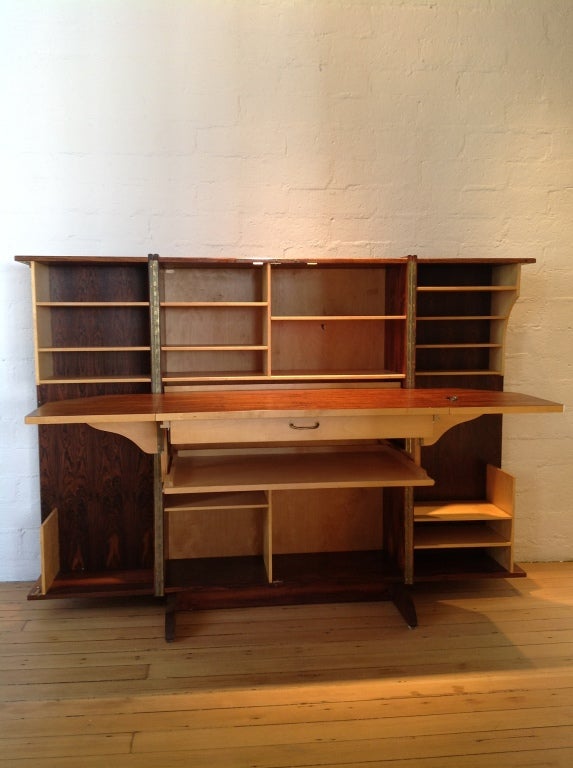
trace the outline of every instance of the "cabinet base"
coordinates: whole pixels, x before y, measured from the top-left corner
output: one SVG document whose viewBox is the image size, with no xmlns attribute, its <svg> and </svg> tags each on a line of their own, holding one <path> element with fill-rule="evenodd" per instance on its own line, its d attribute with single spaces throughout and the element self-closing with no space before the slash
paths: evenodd
<svg viewBox="0 0 573 768">
<path fill-rule="evenodd" d="M 81 572 L 64 574 L 60 573 L 53 582 L 50 588 L 46 593 L 42 592 L 40 580 L 34 585 L 28 594 L 28 600 L 35 600 L 65 598 L 119 597 L 143 595 L 148 596 L 153 595 L 153 571 L 149 569 L 144 569 L 133 571 L 120 571 L 92 573 Z"/>
<path fill-rule="evenodd" d="M 417 617 L 413 601 L 400 573 L 381 552 L 344 552 L 331 553 L 284 555 L 275 556 L 273 570 L 275 578 L 272 583 L 268 583 L 261 558 L 247 557 L 170 561 L 167 571 L 167 588 L 168 596 L 165 620 L 165 637 L 168 642 L 174 641 L 176 633 L 176 616 L 178 612 L 199 609 L 232 608 L 236 607 L 386 600 L 392 601 L 410 627 L 417 626 Z"/>
</svg>

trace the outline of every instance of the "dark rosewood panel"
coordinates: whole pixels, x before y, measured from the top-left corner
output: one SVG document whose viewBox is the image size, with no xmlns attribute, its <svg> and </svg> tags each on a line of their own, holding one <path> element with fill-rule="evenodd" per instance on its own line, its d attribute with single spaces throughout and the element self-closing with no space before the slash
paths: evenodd
<svg viewBox="0 0 573 768">
<path fill-rule="evenodd" d="M 153 564 L 153 461 L 126 438 L 94 429 L 88 426 L 71 424 L 39 427 L 40 457 L 40 474 L 43 520 L 56 507 L 59 511 L 61 572 L 90 572 L 151 568 Z M 127 394 L 135 388 L 119 385 L 105 387 L 92 385 L 50 385 L 38 388 L 40 399 L 51 401 L 74 397 L 102 394 Z"/>
<path fill-rule="evenodd" d="M 123 264 L 116 260 L 109 263 L 82 264 L 61 262 L 51 266 L 50 277 L 50 300 L 56 302 L 84 302 L 105 301 L 128 302 L 145 302 L 149 300 L 147 266 L 143 264 L 131 265 Z"/>
</svg>

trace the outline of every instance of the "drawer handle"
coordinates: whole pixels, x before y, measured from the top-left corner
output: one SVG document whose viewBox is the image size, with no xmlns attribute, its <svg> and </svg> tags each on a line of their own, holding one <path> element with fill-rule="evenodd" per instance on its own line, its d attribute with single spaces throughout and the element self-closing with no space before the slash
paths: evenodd
<svg viewBox="0 0 573 768">
<path fill-rule="evenodd" d="M 310 425 L 297 425 L 293 422 L 289 422 L 289 426 L 291 429 L 298 430 L 315 430 L 319 428 L 320 424 L 318 421 Z"/>
</svg>

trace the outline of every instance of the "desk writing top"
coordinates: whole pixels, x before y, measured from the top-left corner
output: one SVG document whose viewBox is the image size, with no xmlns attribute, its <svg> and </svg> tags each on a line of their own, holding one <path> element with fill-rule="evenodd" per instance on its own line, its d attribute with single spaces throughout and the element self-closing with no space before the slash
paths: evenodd
<svg viewBox="0 0 573 768">
<path fill-rule="evenodd" d="M 342 415 L 417 415 L 464 415 L 562 412 L 563 406 L 558 403 L 518 393 L 481 390 L 445 388 L 427 389 L 378 388 L 269 389 L 255 390 L 231 390 L 174 392 L 161 394 L 109 395 L 48 402 L 26 416 L 27 424 L 101 423 L 108 422 L 157 422 L 186 420 L 205 417 L 216 418 L 266 417 L 291 414 L 301 416 L 327 412 Z"/>
</svg>

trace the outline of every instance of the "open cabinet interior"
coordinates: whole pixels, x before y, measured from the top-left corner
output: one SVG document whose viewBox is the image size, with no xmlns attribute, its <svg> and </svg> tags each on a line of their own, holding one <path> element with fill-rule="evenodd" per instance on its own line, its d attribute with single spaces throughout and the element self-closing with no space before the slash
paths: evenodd
<svg viewBox="0 0 573 768">
<path fill-rule="evenodd" d="M 38 403 L 52 414 L 39 423 L 42 513 L 42 574 L 32 596 L 187 593 L 196 605 L 330 599 L 361 599 L 380 594 L 385 586 L 435 579 L 521 575 L 514 558 L 515 480 L 501 468 L 502 412 L 488 407 L 461 418 L 448 409 L 459 397 L 448 392 L 503 392 L 505 334 L 512 308 L 519 295 L 520 267 L 529 260 L 341 259 L 314 262 L 176 258 L 16 257 L 31 266 Z M 116 397 L 124 398 L 112 417 L 88 416 L 81 408 L 95 402 L 104 407 Z M 559 410 L 560 406 L 540 401 L 523 412 Z M 271 404 L 275 393 L 285 392 L 285 407 Z M 142 418 L 144 394 L 154 411 Z M 439 402 L 423 395 L 443 390 Z M 241 404 L 241 393 L 251 393 L 248 405 Z M 200 408 L 187 405 L 192 394 Z"/>
</svg>

